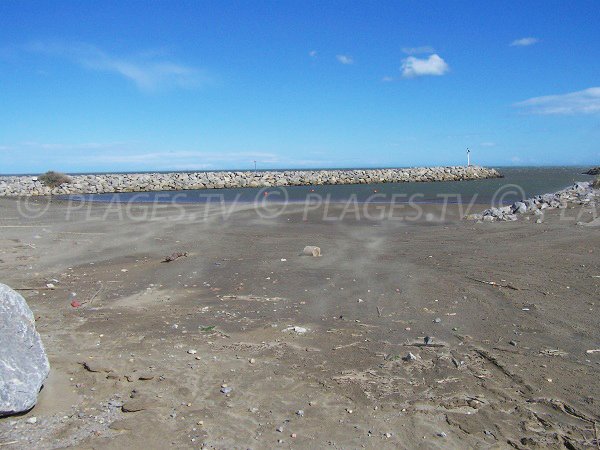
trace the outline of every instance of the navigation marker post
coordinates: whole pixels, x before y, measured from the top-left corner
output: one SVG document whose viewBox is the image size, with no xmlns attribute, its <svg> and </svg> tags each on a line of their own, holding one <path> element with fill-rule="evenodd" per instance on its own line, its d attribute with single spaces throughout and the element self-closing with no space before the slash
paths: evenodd
<svg viewBox="0 0 600 450">
<path fill-rule="evenodd" d="M 470 163 L 470 150 L 468 147 L 466 151 L 467 153 L 467 166 L 468 166 L 472 165 Z"/>
</svg>

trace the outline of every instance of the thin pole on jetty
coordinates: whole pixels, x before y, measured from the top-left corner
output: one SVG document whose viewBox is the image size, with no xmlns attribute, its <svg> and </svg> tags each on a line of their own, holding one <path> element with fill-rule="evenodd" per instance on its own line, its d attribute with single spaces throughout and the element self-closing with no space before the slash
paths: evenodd
<svg viewBox="0 0 600 450">
<path fill-rule="evenodd" d="M 468 147 L 466 151 L 467 153 L 467 166 L 470 166 L 470 150 Z"/>
</svg>

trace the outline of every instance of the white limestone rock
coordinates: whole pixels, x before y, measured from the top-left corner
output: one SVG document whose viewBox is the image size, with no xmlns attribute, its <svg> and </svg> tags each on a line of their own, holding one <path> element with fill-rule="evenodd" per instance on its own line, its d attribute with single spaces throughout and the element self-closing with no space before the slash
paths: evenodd
<svg viewBox="0 0 600 450">
<path fill-rule="evenodd" d="M 24 412 L 30 409 L 36 404 L 38 394 L 50 370 L 48 359 L 39 334 L 35 329 L 35 320 L 32 312 L 23 297 L 6 285 L 0 283 L 0 417 Z"/>
</svg>

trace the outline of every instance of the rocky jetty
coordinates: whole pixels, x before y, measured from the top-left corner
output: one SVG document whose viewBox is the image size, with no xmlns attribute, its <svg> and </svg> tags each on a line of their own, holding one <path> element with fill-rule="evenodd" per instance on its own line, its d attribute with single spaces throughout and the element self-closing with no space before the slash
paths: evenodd
<svg viewBox="0 0 600 450">
<path fill-rule="evenodd" d="M 449 167 L 390 169 L 341 170 L 260 171 L 236 171 L 173 173 L 123 174 L 82 175 L 71 176 L 71 181 L 54 188 L 46 186 L 36 176 L 8 176 L 0 177 L 0 196 L 26 196 L 136 192 L 229 188 L 288 186 L 358 184 L 416 182 L 461 181 L 502 177 L 498 170 L 475 166 L 455 166 Z"/>
<path fill-rule="evenodd" d="M 49 372 L 49 363 L 40 336 L 35 328 L 35 320 L 32 312 L 23 297 L 9 287 L 0 283 L 0 417 L 24 412 L 30 409 L 36 404 L 39 391 Z"/>
<path fill-rule="evenodd" d="M 493 207 L 484 211 L 480 214 L 471 214 L 465 217 L 468 220 L 481 220 L 486 222 L 499 221 L 513 221 L 518 219 L 518 215 L 533 212 L 534 215 L 539 216 L 537 220 L 541 223 L 544 210 L 549 209 L 557 209 L 566 208 L 568 204 L 587 205 L 594 205 L 600 198 L 600 190 L 594 189 L 592 183 L 588 182 L 578 182 L 572 186 L 554 193 L 540 195 L 505 206 Z"/>
<path fill-rule="evenodd" d="M 597 176 L 595 175 L 600 175 L 600 166 L 592 168 L 591 169 L 585 172 L 583 173 L 587 175 Z"/>
</svg>

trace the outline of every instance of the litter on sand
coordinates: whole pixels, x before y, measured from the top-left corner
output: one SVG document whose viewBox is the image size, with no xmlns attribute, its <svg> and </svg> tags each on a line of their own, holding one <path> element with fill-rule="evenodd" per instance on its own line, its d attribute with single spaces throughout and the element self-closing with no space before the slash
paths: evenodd
<svg viewBox="0 0 600 450">
<path fill-rule="evenodd" d="M 291 326 L 293 327 L 289 327 L 283 330 L 285 332 L 292 332 L 298 334 L 305 334 L 308 330 L 307 328 L 298 326 Z"/>
</svg>

